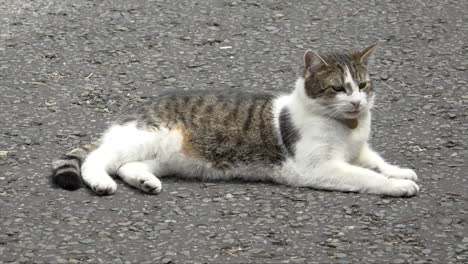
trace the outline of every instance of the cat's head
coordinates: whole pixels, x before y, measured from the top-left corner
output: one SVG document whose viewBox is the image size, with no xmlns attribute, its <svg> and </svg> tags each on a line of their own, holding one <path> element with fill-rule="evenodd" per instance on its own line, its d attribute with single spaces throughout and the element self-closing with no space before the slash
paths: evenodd
<svg viewBox="0 0 468 264">
<path fill-rule="evenodd" d="M 320 55 L 310 50 L 305 53 L 304 58 L 304 68 L 302 75 L 306 100 L 313 100 L 314 105 L 319 105 L 325 115 L 335 118 L 350 119 L 354 119 L 367 112 L 372 108 L 374 100 L 374 91 L 368 70 L 370 57 L 376 46 L 376 44 L 359 51 L 354 51 L 343 53 L 337 53 Z"/>
</svg>

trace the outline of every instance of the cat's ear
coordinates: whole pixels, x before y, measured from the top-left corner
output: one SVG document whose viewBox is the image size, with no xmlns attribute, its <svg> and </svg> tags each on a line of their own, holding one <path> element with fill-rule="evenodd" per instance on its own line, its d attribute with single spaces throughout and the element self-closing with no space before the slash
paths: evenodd
<svg viewBox="0 0 468 264">
<path fill-rule="evenodd" d="M 311 50 L 307 50 L 304 56 L 304 66 L 306 70 L 312 66 L 321 65 L 329 66 L 328 65 L 324 59 L 315 52 Z"/>
<path fill-rule="evenodd" d="M 367 47 L 359 52 L 359 59 L 362 64 L 367 65 L 368 65 L 370 61 L 372 61 L 374 50 L 382 43 L 380 42 L 379 42 Z"/>
</svg>

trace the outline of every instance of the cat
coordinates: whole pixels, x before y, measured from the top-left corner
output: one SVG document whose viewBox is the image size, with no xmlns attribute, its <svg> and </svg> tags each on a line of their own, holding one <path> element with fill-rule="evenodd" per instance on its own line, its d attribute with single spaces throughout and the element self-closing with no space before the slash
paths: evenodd
<svg viewBox="0 0 468 264">
<path fill-rule="evenodd" d="M 320 55 L 308 49 L 304 56 L 304 67 L 291 93 L 278 96 L 260 93 L 222 92 L 187 92 L 162 95 L 150 103 L 117 119 L 103 135 L 99 142 L 74 149 L 53 164 L 52 182 L 65 189 L 76 190 L 85 184 L 99 195 L 114 194 L 117 186 L 111 175 L 117 175 L 125 182 L 147 193 L 156 194 L 162 190 L 161 176 L 177 175 L 212 180 L 244 179 L 249 180 L 265 180 L 287 185 L 337 191 L 367 193 L 387 196 L 404 197 L 415 196 L 419 191 L 416 174 L 413 170 L 391 165 L 370 148 L 368 143 L 371 123 L 371 110 L 374 104 L 375 92 L 368 70 L 376 44 L 361 50 Z"/>
</svg>

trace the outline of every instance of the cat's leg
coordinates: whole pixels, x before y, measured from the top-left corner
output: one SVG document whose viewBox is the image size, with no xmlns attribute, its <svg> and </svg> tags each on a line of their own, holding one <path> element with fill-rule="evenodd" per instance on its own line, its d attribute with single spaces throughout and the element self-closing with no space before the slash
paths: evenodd
<svg viewBox="0 0 468 264">
<path fill-rule="evenodd" d="M 167 137 L 168 131 L 149 131 L 139 128 L 135 122 L 131 122 L 123 125 L 115 125 L 109 128 L 103 135 L 100 146 L 90 154 L 85 160 L 82 166 L 82 177 L 84 181 L 92 190 L 101 195 L 114 193 L 117 187 L 115 181 L 109 175 L 115 174 L 122 165 L 129 162 L 141 160 L 146 160 L 155 155 L 158 151 L 158 144 L 163 138 Z"/>
<path fill-rule="evenodd" d="M 109 163 L 109 157 L 113 154 L 109 151 L 102 147 L 99 148 L 90 153 L 83 164 L 81 168 L 81 172 L 83 180 L 93 191 L 100 195 L 104 195 L 113 194 L 117 187 L 116 183 L 108 173 L 107 169 L 105 164 Z"/>
<path fill-rule="evenodd" d="M 366 143 L 362 149 L 360 154 L 357 160 L 356 159 L 357 164 L 363 167 L 367 168 L 376 169 L 384 175 L 391 178 L 406 179 L 417 181 L 417 174 L 413 170 L 405 168 L 401 168 L 397 166 L 389 164 L 377 153 L 370 148 Z"/>
<path fill-rule="evenodd" d="M 158 162 L 154 160 L 148 160 L 146 161 L 139 161 L 126 163 L 119 168 L 117 174 L 127 183 L 148 193 L 155 194 L 159 193 L 162 189 L 161 181 L 156 177 L 153 173 L 160 175 L 161 171 Z"/>
<path fill-rule="evenodd" d="M 369 169 L 357 166 L 341 161 L 328 161 L 316 167 L 310 168 L 301 168 L 298 173 L 285 175 L 286 181 L 291 185 L 321 189 L 330 190 L 367 193 L 399 197 L 404 197 L 413 196 L 417 194 L 419 190 L 418 184 L 410 180 L 404 179 L 389 178 L 381 174 Z"/>
</svg>

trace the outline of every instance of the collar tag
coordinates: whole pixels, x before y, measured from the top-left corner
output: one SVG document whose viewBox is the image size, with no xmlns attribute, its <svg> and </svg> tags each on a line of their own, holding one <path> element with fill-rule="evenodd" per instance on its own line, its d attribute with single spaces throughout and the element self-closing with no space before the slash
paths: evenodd
<svg viewBox="0 0 468 264">
<path fill-rule="evenodd" d="M 348 128 L 353 129 L 355 129 L 358 125 L 358 120 L 356 119 L 347 119 L 345 120 L 344 121 L 344 122 Z"/>
</svg>

